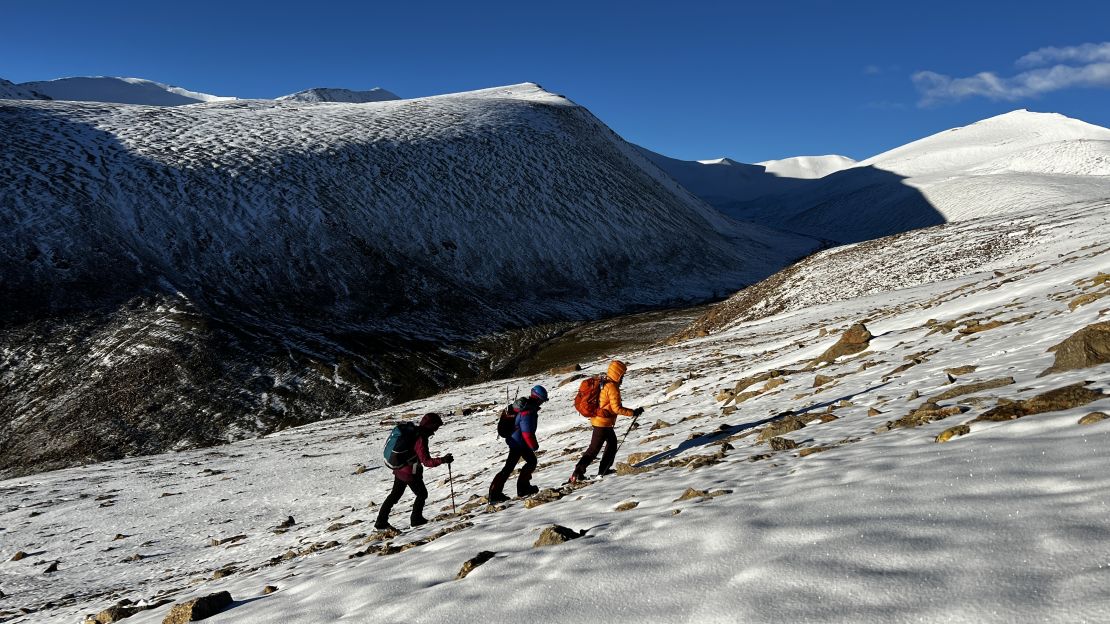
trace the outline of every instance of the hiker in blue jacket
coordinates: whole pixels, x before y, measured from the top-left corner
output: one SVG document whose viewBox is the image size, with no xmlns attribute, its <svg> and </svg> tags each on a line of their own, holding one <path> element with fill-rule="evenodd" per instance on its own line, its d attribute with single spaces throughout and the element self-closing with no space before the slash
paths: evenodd
<svg viewBox="0 0 1110 624">
<path fill-rule="evenodd" d="M 548 400 L 548 394 L 543 386 L 538 385 L 532 388 L 530 397 L 521 397 L 512 405 L 515 413 L 515 430 L 512 436 L 506 438 L 509 451 L 504 467 L 494 478 L 490 486 L 488 498 L 490 503 L 504 502 L 510 499 L 503 494 L 503 488 L 519 460 L 523 457 L 525 464 L 520 472 L 517 483 L 517 495 L 522 497 L 537 493 L 540 489 L 529 482 L 537 465 L 537 459 L 535 452 L 539 447 L 536 436 L 538 413 L 542 404 Z"/>
</svg>

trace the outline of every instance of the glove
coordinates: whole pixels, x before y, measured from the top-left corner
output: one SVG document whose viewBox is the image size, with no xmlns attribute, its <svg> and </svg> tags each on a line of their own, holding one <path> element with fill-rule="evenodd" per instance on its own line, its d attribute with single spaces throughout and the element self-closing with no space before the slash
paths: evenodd
<svg viewBox="0 0 1110 624">
<path fill-rule="evenodd" d="M 442 459 L 443 463 L 450 465 L 453 461 L 453 455 L 449 453 L 445 455 L 444 455 Z"/>
<path fill-rule="evenodd" d="M 644 408 L 642 407 L 638 407 L 633 410 L 633 415 L 634 417 L 638 417 L 640 415 L 644 412 Z"/>
</svg>

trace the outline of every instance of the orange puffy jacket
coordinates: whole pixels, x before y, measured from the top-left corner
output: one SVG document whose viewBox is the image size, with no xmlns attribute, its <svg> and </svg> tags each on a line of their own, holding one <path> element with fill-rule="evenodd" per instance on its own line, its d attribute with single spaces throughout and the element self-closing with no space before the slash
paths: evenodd
<svg viewBox="0 0 1110 624">
<path fill-rule="evenodd" d="M 627 369 L 626 364 L 615 359 L 610 364 L 606 373 L 607 381 L 603 384 L 598 405 L 603 409 L 604 416 L 591 418 L 591 424 L 596 427 L 602 427 L 611 428 L 615 426 L 617 416 L 633 416 L 633 410 L 623 406 L 619 385 Z"/>
</svg>

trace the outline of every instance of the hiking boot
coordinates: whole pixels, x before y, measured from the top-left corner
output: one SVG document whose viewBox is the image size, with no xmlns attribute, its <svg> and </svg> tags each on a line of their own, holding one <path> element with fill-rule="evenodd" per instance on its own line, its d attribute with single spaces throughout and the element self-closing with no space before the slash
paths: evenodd
<svg viewBox="0 0 1110 624">
<path fill-rule="evenodd" d="M 532 485 L 527 488 L 518 490 L 518 497 L 523 498 L 537 493 L 541 490 L 538 486 Z"/>
<path fill-rule="evenodd" d="M 428 519 L 421 516 L 420 517 L 412 518 L 410 521 L 410 526 L 414 528 L 429 523 Z"/>
<path fill-rule="evenodd" d="M 607 469 L 603 471 L 599 471 L 598 475 L 599 477 L 603 477 L 611 474 L 615 474 L 616 471 L 613 469 Z"/>
<path fill-rule="evenodd" d="M 376 522 L 374 525 L 374 529 L 380 531 L 395 531 L 399 532 L 399 530 L 394 527 L 387 522 Z"/>
<path fill-rule="evenodd" d="M 586 476 L 575 473 L 568 479 L 567 483 L 572 485 L 589 480 Z"/>
<path fill-rule="evenodd" d="M 512 500 L 507 496 L 502 493 L 498 493 L 494 494 L 490 494 L 487 498 L 489 504 L 495 504 L 510 501 L 508 500 Z"/>
</svg>

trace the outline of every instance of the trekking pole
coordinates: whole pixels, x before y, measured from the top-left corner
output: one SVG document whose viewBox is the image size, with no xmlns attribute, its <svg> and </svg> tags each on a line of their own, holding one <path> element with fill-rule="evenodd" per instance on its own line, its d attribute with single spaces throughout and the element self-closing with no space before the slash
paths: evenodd
<svg viewBox="0 0 1110 624">
<path fill-rule="evenodd" d="M 618 444 L 615 452 L 618 451 L 621 446 L 629 433 L 635 425 L 638 419 L 639 415 L 633 417 L 633 419 L 628 428 L 625 432 Z"/>
<path fill-rule="evenodd" d="M 453 479 L 452 474 L 451 465 L 452 464 L 448 463 L 449 479 L 449 483 L 451 495 L 452 507 L 452 513 L 457 514 L 455 503 L 455 495 L 453 485 Z"/>
</svg>

